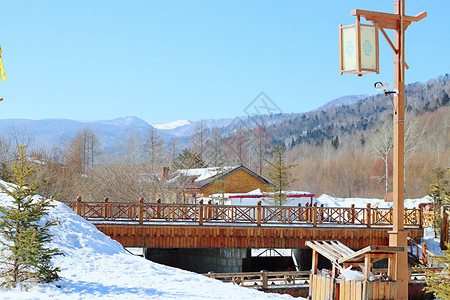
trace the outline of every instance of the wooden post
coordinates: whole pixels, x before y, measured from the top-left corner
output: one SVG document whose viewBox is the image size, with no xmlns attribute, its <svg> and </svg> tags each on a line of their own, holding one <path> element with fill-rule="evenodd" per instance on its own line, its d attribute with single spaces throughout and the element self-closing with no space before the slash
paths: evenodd
<svg viewBox="0 0 450 300">
<path fill-rule="evenodd" d="M 351 207 L 351 223 L 354 224 L 355 222 L 355 204 L 352 204 Z"/>
<path fill-rule="evenodd" d="M 427 250 L 427 243 L 425 243 L 427 242 L 423 243 L 422 254 L 422 262 L 425 266 L 428 262 L 427 253 L 426 254 Z"/>
<path fill-rule="evenodd" d="M 440 241 L 440 245 L 441 249 L 447 249 L 445 242 L 446 243 L 450 243 L 449 232 L 449 227 L 448 229 L 449 223 L 449 217 L 450 207 L 448 206 L 442 206 L 441 209 L 441 228 Z"/>
<path fill-rule="evenodd" d="M 203 200 L 200 200 L 199 203 L 198 207 L 199 219 L 199 225 L 203 225 Z"/>
<path fill-rule="evenodd" d="M 263 288 L 267 288 L 268 286 L 268 272 L 263 270 L 261 271 L 262 275 L 261 273 L 262 281 L 262 286 Z"/>
<path fill-rule="evenodd" d="M 139 224 L 141 224 L 142 226 L 143 222 L 144 208 L 143 206 L 144 200 L 145 199 L 141 198 L 139 200 L 139 207 L 138 212 Z"/>
<path fill-rule="evenodd" d="M 76 211 L 78 215 L 82 216 L 82 198 L 80 195 L 77 199 L 77 203 L 76 207 L 77 205 Z"/>
<path fill-rule="evenodd" d="M 104 200 L 105 204 L 104 209 L 104 213 L 103 211 L 105 219 L 109 219 L 109 203 L 108 205 L 109 200 L 108 197 L 105 197 Z"/>
<path fill-rule="evenodd" d="M 261 209 L 262 203 L 260 200 L 257 204 L 257 226 L 261 226 L 261 213 L 262 207 Z"/>
<path fill-rule="evenodd" d="M 395 0 L 394 4 L 394 13 L 399 15 L 400 21 L 397 30 L 394 31 L 394 47 L 398 50 L 394 55 L 394 87 L 399 93 L 394 94 L 393 125 L 394 129 L 393 142 L 393 229 L 390 235 L 390 246 L 400 246 L 405 248 L 403 252 L 397 254 L 397 261 L 396 274 L 395 278 L 397 282 L 398 295 L 398 299 L 408 299 L 408 261 L 406 247 L 406 233 L 404 230 L 404 132 L 405 110 L 405 28 L 403 20 L 405 13 L 405 0 Z"/>
<path fill-rule="evenodd" d="M 298 203 L 298 215 L 297 213 L 298 217 L 298 221 L 300 222 L 301 220 L 301 216 L 303 211 L 301 205 L 301 203 Z"/>
<path fill-rule="evenodd" d="M 420 203 L 418 207 L 419 211 L 419 228 L 423 228 L 423 205 L 421 204 Z"/>
<path fill-rule="evenodd" d="M 320 222 L 323 223 L 324 219 L 324 204 L 321 204 L 319 211 L 320 218 Z"/>
<path fill-rule="evenodd" d="M 207 212 L 206 216 L 207 220 L 211 220 L 212 210 L 211 203 L 213 202 L 210 200 L 209 199 L 208 204 L 207 209 L 206 207 Z"/>
<path fill-rule="evenodd" d="M 310 223 L 311 221 L 311 209 L 308 207 L 310 206 L 309 203 L 306 203 L 305 207 L 305 211 L 306 223 Z"/>
<path fill-rule="evenodd" d="M 317 274 L 318 258 L 318 252 L 313 249 L 312 256 L 312 265 L 310 277 L 309 288 L 309 295 L 308 299 L 313 299 L 312 294 L 313 288 L 315 284 L 314 283 L 314 275 Z"/>
<path fill-rule="evenodd" d="M 157 211 L 156 216 L 157 219 L 161 219 L 162 218 L 161 211 L 161 206 L 158 204 L 161 204 L 161 199 L 159 199 L 157 200 L 156 211 Z"/>
<path fill-rule="evenodd" d="M 313 208 L 313 212 L 312 210 L 313 216 L 312 215 L 313 220 L 312 220 L 313 222 L 313 227 L 316 227 L 317 225 L 317 216 L 318 218 L 317 209 L 317 203 L 318 202 L 314 203 Z"/>
<path fill-rule="evenodd" d="M 367 227 L 371 228 L 371 213 L 372 209 L 371 208 L 371 204 L 369 203 L 367 204 L 366 213 L 366 223 Z"/>
</svg>

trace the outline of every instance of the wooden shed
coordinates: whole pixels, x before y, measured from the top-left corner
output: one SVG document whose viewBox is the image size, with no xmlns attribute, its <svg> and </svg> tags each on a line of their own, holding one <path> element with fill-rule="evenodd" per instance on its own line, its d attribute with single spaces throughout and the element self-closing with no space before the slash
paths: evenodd
<svg viewBox="0 0 450 300">
<path fill-rule="evenodd" d="M 393 280 L 396 254 L 403 251 L 403 247 L 377 246 L 369 246 L 358 251 L 354 251 L 338 241 L 307 241 L 305 244 L 313 250 L 311 277 L 310 280 L 310 286 L 309 299 L 320 300 L 336 299 L 343 300 L 396 299 L 397 289 L 397 282 Z M 373 275 L 372 272 L 373 263 L 384 258 L 388 258 L 388 273 L 380 275 Z M 318 257 L 319 254 L 330 260 L 333 269 L 328 272 L 319 272 L 317 267 Z M 363 265 L 361 277 L 358 281 L 349 277 L 349 266 L 360 268 L 361 263 Z"/>
</svg>

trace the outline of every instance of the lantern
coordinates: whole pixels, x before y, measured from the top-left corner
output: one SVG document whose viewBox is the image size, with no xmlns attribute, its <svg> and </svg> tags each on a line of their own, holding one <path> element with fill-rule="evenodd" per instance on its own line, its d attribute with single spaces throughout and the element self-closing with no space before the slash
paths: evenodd
<svg viewBox="0 0 450 300">
<path fill-rule="evenodd" d="M 378 28 L 372 25 L 361 24 L 358 20 L 354 25 L 344 26 L 340 25 L 340 74 L 347 73 L 354 74 L 358 74 L 358 76 L 369 73 L 379 73 L 378 35 Z"/>
</svg>

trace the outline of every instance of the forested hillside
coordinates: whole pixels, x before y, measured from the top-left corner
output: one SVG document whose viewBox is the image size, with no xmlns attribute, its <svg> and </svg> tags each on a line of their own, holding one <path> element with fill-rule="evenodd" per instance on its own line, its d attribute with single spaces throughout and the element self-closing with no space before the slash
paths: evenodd
<svg viewBox="0 0 450 300">
<path fill-rule="evenodd" d="M 363 98 L 347 97 L 352 104 L 344 105 L 338 101 L 312 112 L 238 117 L 215 122 L 211 120 L 197 122 L 189 131 L 190 135 L 180 137 L 154 128 L 137 118 L 115 119 L 100 131 L 86 123 L 86 127 L 59 144 L 37 143 L 33 136 L 15 129 L 0 133 L 0 178 L 7 180 L 10 175 L 8 165 L 15 159 L 14 145 L 24 142 L 30 144 L 30 161 L 35 162 L 40 170 L 40 175 L 49 178 L 49 183 L 41 193 L 45 196 L 53 196 L 59 194 L 64 198 L 71 199 L 81 196 L 99 200 L 104 197 L 113 197 L 124 201 L 144 197 L 148 202 L 160 197 L 164 202 L 168 189 L 175 188 L 160 181 L 162 167 L 169 167 L 171 171 L 182 166 L 192 167 L 230 165 L 245 165 L 259 174 L 267 175 L 266 160 L 270 160 L 274 144 L 284 144 L 288 163 L 297 165 L 289 171 L 297 179 L 290 189 L 309 191 L 318 195 L 324 193 L 345 197 L 382 197 L 392 189 L 392 117 L 393 105 L 391 96 L 379 95 Z M 405 122 L 406 146 L 405 188 L 407 197 L 423 197 L 427 192 L 430 175 L 429 170 L 436 167 L 444 168 L 450 166 L 450 135 L 449 131 L 450 109 L 450 78 L 448 74 L 427 82 L 410 84 L 406 89 L 406 105 L 407 113 Z M 185 156 L 195 158 L 196 165 L 178 161 Z M 48 127 L 33 127 L 33 132 L 49 132 Z"/>
<path fill-rule="evenodd" d="M 390 96 L 378 95 L 352 105 L 311 113 L 273 129 L 273 135 L 282 137 L 289 148 L 288 153 L 290 161 L 299 164 L 293 175 L 299 179 L 294 188 L 303 188 L 311 191 L 349 197 L 356 196 L 381 197 L 392 189 L 392 101 Z M 450 166 L 450 134 L 449 130 L 450 114 L 449 96 L 450 92 L 450 77 L 446 75 L 435 80 L 431 80 L 425 84 L 416 83 L 407 86 L 405 133 L 405 189 L 406 197 L 417 197 L 425 195 L 429 187 L 430 169 L 437 167 L 444 168 Z M 284 134 L 282 129 L 288 129 L 288 134 Z"/>
</svg>

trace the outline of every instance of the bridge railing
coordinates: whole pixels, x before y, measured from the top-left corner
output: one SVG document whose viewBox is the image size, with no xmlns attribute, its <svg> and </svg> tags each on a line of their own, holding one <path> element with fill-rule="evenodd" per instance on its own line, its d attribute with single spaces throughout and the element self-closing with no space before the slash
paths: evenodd
<svg viewBox="0 0 450 300">
<path fill-rule="evenodd" d="M 91 221 L 136 222 L 140 224 L 147 222 L 179 222 L 196 223 L 200 225 L 207 223 L 226 223 L 253 224 L 258 226 L 276 224 L 310 225 L 314 226 L 323 225 L 358 225 L 366 227 L 377 226 L 392 226 L 393 214 L 391 208 L 372 208 L 369 203 L 365 208 L 356 208 L 354 204 L 350 207 L 326 207 L 317 205 L 295 206 L 288 207 L 284 206 L 262 206 L 261 201 L 255 206 L 240 206 L 205 204 L 201 201 L 197 204 L 185 204 L 145 203 L 141 198 L 138 203 L 123 203 L 109 202 L 108 197 L 102 202 L 85 202 L 79 197 L 76 202 L 64 202 L 73 210 L 86 219 Z M 411 209 L 405 209 L 405 226 L 422 228 L 423 222 L 422 207 Z"/>
<path fill-rule="evenodd" d="M 260 271 L 262 272 L 234 273 L 216 273 L 210 272 L 204 275 L 210 278 L 216 279 L 225 282 L 245 287 L 260 288 L 264 289 L 270 287 L 290 286 L 309 285 L 310 275 L 311 271 L 299 271 L 277 272 Z"/>
</svg>

